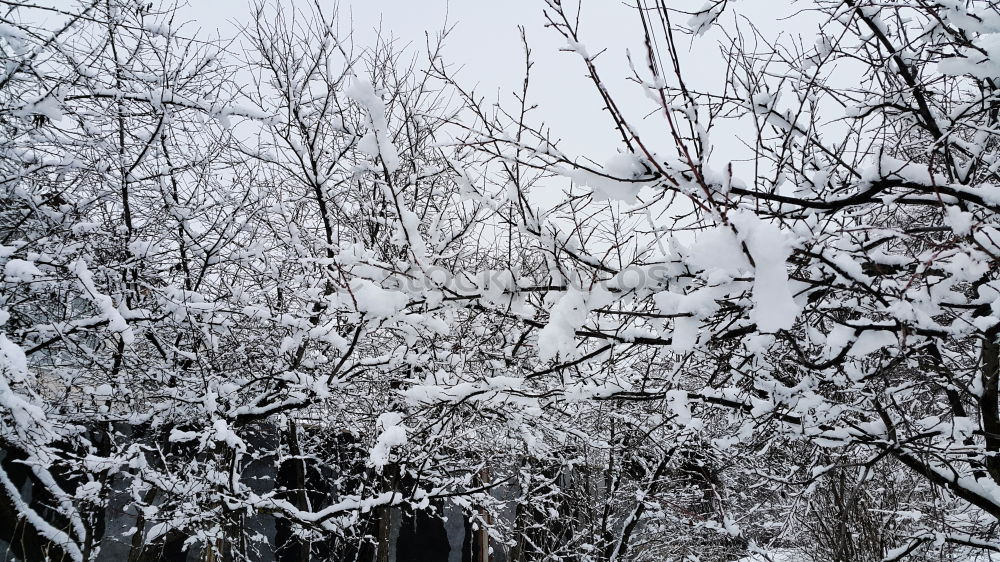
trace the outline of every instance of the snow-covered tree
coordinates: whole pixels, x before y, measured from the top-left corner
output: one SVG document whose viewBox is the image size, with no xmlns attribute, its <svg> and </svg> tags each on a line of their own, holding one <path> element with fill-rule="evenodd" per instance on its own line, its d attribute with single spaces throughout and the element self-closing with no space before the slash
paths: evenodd
<svg viewBox="0 0 1000 562">
<path fill-rule="evenodd" d="M 635 483 L 663 481 L 659 462 L 677 468 L 691 452 L 716 469 L 714 511 L 681 517 L 691 524 L 743 540 L 740 548 L 812 543 L 811 553 L 822 560 L 892 559 L 961 547 L 998 551 L 994 523 L 999 515 L 998 428 L 998 209 L 994 40 L 999 13 L 991 2 L 817 1 L 810 6 L 821 30 L 806 43 L 770 42 L 745 18 L 722 24 L 726 2 L 712 2 L 695 15 L 681 15 L 665 2 L 637 3 L 638 48 L 623 62 L 582 41 L 576 4 L 547 0 L 544 10 L 550 27 L 560 33 L 596 90 L 621 149 L 603 165 L 564 153 L 549 129 L 532 120 L 526 82 L 520 106 L 496 114 L 470 92 L 466 144 L 487 157 L 495 188 L 510 201 L 501 212 L 520 248 L 536 255 L 535 268 L 516 273 L 511 293 L 528 304 L 515 313 L 537 330 L 529 339 L 537 348 L 523 353 L 523 379 L 547 400 L 543 411 L 574 408 L 582 401 L 612 402 L 635 413 L 573 440 L 606 452 L 594 465 L 618 483 L 616 464 L 638 453 L 615 448 L 608 436 L 625 428 L 641 428 L 649 442 L 638 447 L 648 459 Z M 635 508 L 614 512 L 601 559 L 664 555 L 676 497 L 629 489 Z M 710 32 L 722 35 L 730 72 L 722 90 L 698 90 L 687 73 L 681 42 Z M 621 98 L 621 86 L 603 78 L 602 65 L 628 65 L 650 104 L 637 109 Z M 562 182 L 571 184 L 559 204 L 544 208 L 532 191 Z M 722 153 L 712 141 L 734 133 L 747 147 L 738 154 Z M 492 305 L 495 314 L 512 314 L 508 307 Z M 648 134 L 655 118 L 663 135 Z"/>
<path fill-rule="evenodd" d="M 539 11 L 592 83 L 620 149 L 603 163 L 565 153 L 532 100 L 530 44 L 513 105 L 489 104 L 446 65 L 439 36 L 422 51 L 400 48 L 387 34 L 364 48 L 333 10 L 256 3 L 252 25 L 231 41 L 189 35 L 174 9 L 138 0 L 95 0 L 64 8 L 0 0 L 0 502 L 0 525 L 12 556 L 27 560 L 165 559 L 187 550 L 206 560 L 400 559 L 400 526 L 425 529 L 422 541 L 442 540 L 442 517 L 458 518 L 472 560 L 727 560 L 782 548 L 819 560 L 937 559 L 1000 550 L 1000 268 L 997 107 L 999 11 L 989 2 L 814 0 L 808 13 L 820 30 L 805 43 L 769 39 L 719 0 L 690 15 L 653 0 L 636 4 L 636 47 L 625 61 L 584 43 L 576 3 L 542 0 Z M 683 43 L 703 46 L 721 36 L 729 71 L 718 90 L 695 85 Z M 615 84 L 604 64 L 631 69 L 631 81 Z M 621 95 L 625 86 L 642 92 L 646 106 Z"/>
<path fill-rule="evenodd" d="M 480 236 L 484 206 L 462 175 L 462 156 L 437 146 L 442 106 L 415 58 L 407 67 L 391 41 L 354 51 L 334 14 L 256 5 L 260 24 L 239 38 L 249 57 L 241 63 L 230 44 L 187 36 L 174 11 L 131 1 L 100 1 L 65 10 L 11 2 L 3 21 L 2 152 L 2 312 L 3 488 L 12 552 L 18 558 L 84 560 L 120 555 L 132 560 L 159 559 L 181 544 L 210 558 L 247 559 L 271 548 L 255 520 L 266 514 L 280 519 L 286 547 L 308 557 L 310 551 L 386 553 L 388 506 L 411 502 L 423 507 L 434 499 L 485 494 L 461 413 L 400 395 L 407 379 L 445 376 L 485 359 L 475 351 L 484 329 L 464 307 L 447 303 L 454 291 L 453 265 L 486 260 L 466 238 Z"/>
</svg>

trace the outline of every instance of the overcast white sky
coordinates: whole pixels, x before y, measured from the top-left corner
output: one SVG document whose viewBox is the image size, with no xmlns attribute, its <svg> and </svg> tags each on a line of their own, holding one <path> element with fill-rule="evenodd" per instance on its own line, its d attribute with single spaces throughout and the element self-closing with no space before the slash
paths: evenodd
<svg viewBox="0 0 1000 562">
<path fill-rule="evenodd" d="M 606 162 L 621 146 L 578 54 L 565 51 L 566 44 L 555 30 L 545 28 L 544 0 L 339 0 L 317 0 L 325 10 L 337 8 L 343 29 L 352 29 L 356 46 L 371 44 L 378 28 L 419 52 L 425 43 L 425 33 L 435 34 L 447 24 L 454 26 L 445 45 L 444 58 L 454 68 L 462 68 L 457 77 L 467 89 L 473 86 L 490 101 L 520 88 L 524 65 L 518 26 L 524 26 L 533 53 L 532 100 L 539 105 L 534 118 L 543 119 L 554 137 L 561 140 L 560 149 L 570 156 L 586 156 L 599 163 Z M 672 145 L 663 120 L 657 115 L 646 116 L 654 108 L 640 87 L 628 81 L 627 49 L 642 63 L 644 49 L 639 18 L 630 0 L 582 0 L 581 37 L 591 55 L 603 50 L 596 63 L 604 78 L 615 87 L 614 94 L 634 124 L 639 123 L 643 138 L 667 153 Z M 724 19 L 731 23 L 735 17 L 749 17 L 765 37 L 803 35 L 805 45 L 810 45 L 817 30 L 818 19 L 807 14 L 784 19 L 803 7 L 793 1 L 743 0 L 729 2 Z M 155 4 L 183 3 L 179 18 L 189 20 L 182 28 L 186 36 L 199 33 L 232 38 L 251 18 L 250 0 L 154 0 Z M 683 39 L 682 65 L 691 85 L 717 90 L 723 83 L 725 64 L 718 47 L 723 35 L 715 31 L 693 40 Z M 715 149 L 711 164 L 718 169 L 747 155 L 735 130 L 716 131 L 711 140 Z M 689 12 L 702 7 L 706 0 L 667 0 L 670 8 Z M 306 9 L 314 0 L 268 0 Z M 76 6 L 80 0 L 45 0 L 45 4 L 66 7 Z M 685 23 L 688 17 L 678 12 L 674 23 Z M 576 5 L 577 0 L 563 0 L 566 5 Z"/>
<path fill-rule="evenodd" d="M 535 99 L 540 106 L 537 116 L 543 115 L 567 153 L 585 153 L 602 163 L 618 148 L 610 125 L 577 54 L 559 50 L 567 45 L 554 30 L 544 28 L 543 0 L 340 0 L 339 7 L 340 18 L 350 20 L 357 44 L 369 43 L 379 27 L 418 49 L 424 44 L 424 32 L 436 33 L 447 21 L 455 26 L 445 46 L 445 60 L 463 69 L 458 76 L 468 85 L 478 85 L 477 91 L 491 98 L 519 87 L 524 69 L 518 26 L 524 26 L 535 58 L 532 83 Z M 643 50 L 636 11 L 620 0 L 583 0 L 581 26 L 584 42 L 591 54 L 607 48 L 597 61 L 602 73 L 622 86 L 619 91 L 638 119 L 651 107 L 639 87 L 624 82 L 628 73 L 626 48 L 640 57 Z M 192 20 L 189 25 L 229 36 L 249 18 L 248 0 L 194 0 L 181 12 Z M 718 50 L 719 34 L 710 34 L 687 44 L 686 68 L 697 83 L 720 85 L 725 67 Z M 778 34 L 788 24 L 777 19 L 793 12 L 793 3 L 750 0 L 730 5 L 751 16 L 765 34 Z M 701 7 L 705 0 L 672 0 L 669 6 L 685 11 Z M 305 3 L 311 0 L 281 0 L 287 4 Z M 657 118 L 650 134 L 656 135 L 660 122 Z M 323 7 L 332 7 L 334 3 L 321 0 Z M 677 21 L 683 22 L 688 18 L 678 14 Z"/>
</svg>

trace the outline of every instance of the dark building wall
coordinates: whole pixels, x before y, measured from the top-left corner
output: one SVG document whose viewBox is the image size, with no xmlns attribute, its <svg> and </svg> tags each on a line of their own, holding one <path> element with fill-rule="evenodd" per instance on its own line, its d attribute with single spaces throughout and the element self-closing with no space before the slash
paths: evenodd
<svg viewBox="0 0 1000 562">
<path fill-rule="evenodd" d="M 237 557 L 255 562 L 322 562 L 330 560 L 364 562 L 379 562 L 376 544 L 381 527 L 389 531 L 388 562 L 483 562 L 475 555 L 481 550 L 479 542 L 482 533 L 474 532 L 468 519 L 455 504 L 440 502 L 431 509 L 414 511 L 410 507 L 373 510 L 363 517 L 362 530 L 351 537 L 332 536 L 318 541 L 305 542 L 295 537 L 287 520 L 267 514 L 244 518 L 240 522 L 245 532 L 263 537 L 265 544 L 251 545 Z M 272 426 L 263 426 L 246 441 L 251 452 L 242 472 L 243 482 L 259 495 L 278 489 L 288 502 L 307 497 L 311 509 L 318 510 L 339 500 L 341 491 L 333 488 L 335 482 L 350 484 L 366 477 L 364 465 L 343 457 L 339 466 L 321 466 L 315 461 L 295 465 L 289 460 L 277 467 L 273 455 L 254 455 L 252 451 L 275 451 L 282 431 Z M 185 548 L 186 536 L 175 531 L 149 544 L 140 544 L 148 525 L 137 533 L 126 534 L 142 524 L 130 496 L 130 477 L 124 472 L 108 478 L 109 496 L 106 511 L 95 515 L 101 528 L 99 561 L 118 562 L 196 562 L 202 558 L 202 548 L 198 543 Z M 47 559 L 68 560 L 57 548 L 50 544 L 19 516 L 10 497 L 0 493 L 0 559 L 30 561 Z M 44 489 L 34 483 L 29 470 L 17 461 L 24 454 L 8 448 L 0 450 L 0 464 L 22 492 L 20 497 L 59 528 L 69 525 L 44 505 L 52 500 L 37 492 Z M 117 439 L 156 440 L 155 436 L 139 428 L 120 426 L 114 429 Z M 491 562 L 505 562 L 504 550 L 495 544 Z M 60 483 L 72 491 L 74 482 L 68 480 Z M 383 527 L 380 517 L 389 517 L 388 527 Z"/>
</svg>

